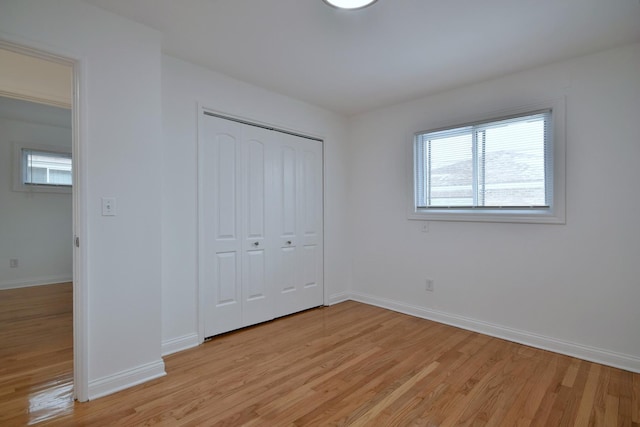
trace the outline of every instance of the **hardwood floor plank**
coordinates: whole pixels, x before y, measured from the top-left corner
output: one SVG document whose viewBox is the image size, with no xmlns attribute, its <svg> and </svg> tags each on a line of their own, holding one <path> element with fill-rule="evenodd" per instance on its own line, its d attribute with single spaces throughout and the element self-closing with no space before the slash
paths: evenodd
<svg viewBox="0 0 640 427">
<path fill-rule="evenodd" d="M 638 404 L 640 401 L 640 375 L 633 375 L 632 380 L 632 401 L 637 403 L 632 407 L 632 422 L 635 423 L 640 424 L 640 404 Z"/>
<path fill-rule="evenodd" d="M 618 425 L 618 418 L 619 398 L 614 396 L 607 395 L 605 411 L 603 425 L 607 427 L 614 427 Z"/>
<path fill-rule="evenodd" d="M 312 310 L 217 337 L 203 345 L 165 358 L 167 376 L 82 405 L 71 401 L 72 342 L 71 289 L 69 285 L 36 290 L 16 290 L 0 295 L 0 426 L 19 426 L 36 423 L 43 426 L 132 426 L 155 425 L 186 426 L 323 426 L 327 425 L 422 426 L 478 425 L 487 426 L 638 426 L 640 375 L 568 357 L 354 302 Z"/>
<path fill-rule="evenodd" d="M 408 380 L 403 382 L 389 394 L 385 397 L 356 420 L 349 425 L 357 426 L 357 427 L 366 425 L 368 422 L 379 414 L 401 396 L 410 391 L 415 385 L 417 383 L 438 368 L 439 364 L 438 362 L 433 362 L 415 374 L 411 376 Z"/>
<path fill-rule="evenodd" d="M 578 408 L 575 424 L 580 425 L 588 425 L 591 417 L 595 415 L 594 412 L 595 407 L 594 403 L 596 395 L 596 389 L 600 379 L 601 365 L 596 364 L 592 364 L 590 368 L 587 380 L 580 404 Z"/>
<path fill-rule="evenodd" d="M 630 427 L 634 424 L 633 417 L 633 412 L 640 404 L 637 399 L 633 395 L 633 381 L 638 379 L 638 374 L 633 375 L 632 377 L 624 374 L 620 375 L 619 390 L 619 426 Z"/>
<path fill-rule="evenodd" d="M 499 425 L 504 425 L 529 424 L 534 415 L 533 411 L 537 410 L 545 394 L 557 368 L 557 360 L 553 358 L 547 366 L 543 366 L 538 362 L 531 361 L 528 373 L 523 374 L 522 381 L 524 382 L 522 386 L 515 396 L 507 411 L 501 419 Z"/>
<path fill-rule="evenodd" d="M 566 387 L 573 387 L 575 380 L 581 364 L 581 361 L 578 359 L 573 360 L 566 373 L 562 381 L 562 385 Z"/>
</svg>

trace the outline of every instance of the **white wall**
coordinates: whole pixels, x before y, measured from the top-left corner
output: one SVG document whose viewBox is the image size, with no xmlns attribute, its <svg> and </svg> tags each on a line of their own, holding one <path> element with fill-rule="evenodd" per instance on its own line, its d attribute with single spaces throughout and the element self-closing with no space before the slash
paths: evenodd
<svg viewBox="0 0 640 427">
<path fill-rule="evenodd" d="M 164 150 L 165 160 L 163 178 L 163 249 L 162 257 L 163 311 L 163 352 L 168 353 L 197 344 L 197 189 L 196 151 L 197 143 L 197 103 L 219 111 L 323 137 L 325 154 L 325 284 L 330 300 L 338 300 L 348 288 L 350 281 L 350 268 L 347 216 L 348 195 L 346 191 L 347 172 L 346 155 L 346 122 L 335 114 L 236 80 L 168 56 L 164 56 L 162 81 L 163 94 Z"/>
<path fill-rule="evenodd" d="M 0 113 L 0 290 L 24 286 L 57 283 L 71 280 L 72 274 L 72 199 L 69 193 L 13 192 L 13 143 L 40 144 L 62 147 L 71 151 L 72 136 L 70 114 L 68 127 L 55 126 L 4 117 Z M 10 268 L 9 260 L 13 258 L 18 259 L 19 263 L 18 268 Z M 41 110 L 46 110 L 54 107 L 37 106 Z"/>
<path fill-rule="evenodd" d="M 164 366 L 161 359 L 161 178 L 162 174 L 161 111 L 161 66 L 160 37 L 157 32 L 75 0 L 4 0 L 0 7 L 0 38 L 44 49 L 81 60 L 82 80 L 80 112 L 82 195 L 86 232 L 80 236 L 88 260 L 85 285 L 88 296 L 87 318 L 88 396 L 95 397 L 164 374 Z M 117 197 L 118 216 L 101 217 L 100 198 L 104 196 Z"/>
<path fill-rule="evenodd" d="M 640 181 L 640 119 L 640 45 L 636 44 L 477 84 L 354 117 L 351 130 L 351 222 L 353 226 L 354 256 L 353 292 L 356 299 L 564 352 L 640 371 L 640 311 L 638 307 L 640 299 L 640 201 L 636 187 Z M 475 116 L 567 95 L 567 225 L 556 225 L 429 222 L 429 233 L 420 233 L 421 222 L 406 220 L 407 174 L 406 147 L 415 132 L 459 120 L 464 123 Z M 435 279 L 435 293 L 425 293 L 424 278 Z"/>
</svg>

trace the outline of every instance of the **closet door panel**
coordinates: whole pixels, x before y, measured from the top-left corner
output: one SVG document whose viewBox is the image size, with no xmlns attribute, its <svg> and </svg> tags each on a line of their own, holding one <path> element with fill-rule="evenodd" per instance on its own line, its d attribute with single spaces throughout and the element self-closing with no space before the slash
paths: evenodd
<svg viewBox="0 0 640 427">
<path fill-rule="evenodd" d="M 301 198 L 299 207 L 300 215 L 301 256 L 300 261 L 302 273 L 299 301 L 302 309 L 318 306 L 323 304 L 323 283 L 322 268 L 323 258 L 322 239 L 323 233 L 322 214 L 323 208 L 322 179 L 322 146 L 320 142 L 309 140 L 302 140 L 300 146 L 300 181 L 301 187 L 299 191 Z"/>
<path fill-rule="evenodd" d="M 322 143 L 291 135 L 278 134 L 279 148 L 277 157 L 280 163 L 274 166 L 278 177 L 277 184 L 277 225 L 281 244 L 277 265 L 279 273 L 277 283 L 277 315 L 282 316 L 321 305 L 323 301 L 322 269 L 318 263 L 322 261 Z"/>
<path fill-rule="evenodd" d="M 256 139 L 246 140 L 244 155 L 245 155 L 246 169 L 244 173 L 246 178 L 245 189 L 245 213 L 244 217 L 246 221 L 246 238 L 250 240 L 260 239 L 264 239 L 265 235 L 265 198 L 266 180 L 265 149 L 264 142 Z"/>
<path fill-rule="evenodd" d="M 278 189 L 281 193 L 280 208 L 279 234 L 284 243 L 287 239 L 296 237 L 297 225 L 297 197 L 298 193 L 297 188 L 297 156 L 295 144 L 292 146 L 285 143 L 279 147 L 280 164 L 276 165 L 276 172 L 279 176 Z"/>
<path fill-rule="evenodd" d="M 240 183 L 241 129 L 237 124 L 214 118 L 204 121 L 199 143 L 199 197 L 201 206 L 199 222 L 200 236 L 200 282 L 203 287 L 204 303 L 204 331 L 205 337 L 241 327 L 242 317 L 241 266 L 241 228 L 239 219 L 241 190 Z"/>
<path fill-rule="evenodd" d="M 271 197 L 270 191 L 271 181 L 271 158 L 269 150 L 272 131 L 244 125 L 243 130 L 243 202 L 241 215 L 244 226 L 243 252 L 242 309 L 242 324 L 246 326 L 270 320 L 274 317 L 272 281 L 273 273 L 270 264 L 273 257 L 273 249 L 268 234 L 268 204 Z"/>
<path fill-rule="evenodd" d="M 240 303 L 238 296 L 238 284 L 240 280 L 237 273 L 239 269 L 239 261 L 235 252 L 217 252 L 215 256 L 213 264 L 213 273 L 217 282 L 215 300 L 215 307 L 218 308 L 229 305 L 234 305 Z"/>
<path fill-rule="evenodd" d="M 286 135 L 277 133 L 274 143 L 275 160 L 274 165 L 274 203 L 272 207 L 274 214 L 274 228 L 277 238 L 277 258 L 275 262 L 276 273 L 275 288 L 276 292 L 275 297 L 276 316 L 282 316 L 299 311 L 299 284 L 301 275 L 299 269 L 298 231 L 299 227 L 299 166 L 298 143 Z"/>
<path fill-rule="evenodd" d="M 271 298 L 269 298 L 269 290 L 267 286 L 267 263 L 264 249 L 245 251 L 243 261 L 243 309 L 242 322 L 243 326 L 251 325 L 269 320 L 273 318 L 273 310 L 271 306 Z"/>
<path fill-rule="evenodd" d="M 305 241 L 310 241 L 317 242 L 320 238 L 322 234 L 322 160 L 319 143 L 314 141 L 310 141 L 303 144 L 302 153 L 302 187 L 301 191 L 302 201 L 301 208 L 302 230 Z"/>
<path fill-rule="evenodd" d="M 224 134 L 215 135 L 214 147 L 213 151 L 206 156 L 215 166 L 212 171 L 214 175 L 212 186 L 207 188 L 207 196 L 215 198 L 214 205 L 217 210 L 214 214 L 217 218 L 216 231 L 216 240 L 221 241 L 231 241 L 235 242 L 238 238 L 238 234 L 239 230 L 237 225 L 238 207 L 237 201 L 238 189 L 237 163 L 238 163 L 237 153 L 239 143 L 234 135 Z"/>
</svg>

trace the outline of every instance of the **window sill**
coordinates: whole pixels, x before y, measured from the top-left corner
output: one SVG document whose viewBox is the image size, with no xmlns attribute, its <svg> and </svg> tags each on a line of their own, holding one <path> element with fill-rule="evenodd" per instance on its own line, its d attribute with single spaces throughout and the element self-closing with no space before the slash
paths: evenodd
<svg viewBox="0 0 640 427">
<path fill-rule="evenodd" d="M 13 191 L 19 192 L 40 193 L 68 194 L 72 193 L 72 186 L 58 186 L 36 185 L 27 185 L 16 183 L 13 187 Z"/>
<path fill-rule="evenodd" d="M 477 211 L 466 209 L 421 209 L 409 213 L 408 219 L 413 220 L 431 221 L 482 222 L 550 224 L 566 224 L 564 215 L 555 214 L 550 210 L 532 210 L 524 209 L 512 210 L 502 209 Z"/>
</svg>

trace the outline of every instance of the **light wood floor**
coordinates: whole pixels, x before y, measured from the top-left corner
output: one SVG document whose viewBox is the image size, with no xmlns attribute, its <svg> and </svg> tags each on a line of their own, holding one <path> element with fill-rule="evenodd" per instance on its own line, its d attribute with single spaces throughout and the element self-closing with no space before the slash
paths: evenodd
<svg viewBox="0 0 640 427">
<path fill-rule="evenodd" d="M 26 299 L 35 298 L 34 305 L 2 292 L 0 320 L 0 425 L 22 425 L 43 419 L 43 425 L 124 426 L 153 425 L 180 426 L 242 425 L 263 426 L 306 425 L 404 425 L 447 426 L 453 425 L 556 426 L 640 426 L 640 375 L 536 349 L 353 302 L 316 309 L 216 338 L 200 347 L 165 358 L 168 376 L 86 404 L 70 402 L 70 313 L 40 303 L 41 297 L 27 291 Z M 27 307 L 23 326 L 4 311 L 15 305 Z M 41 346 L 22 338 L 29 330 L 43 342 Z M 45 315 L 38 320 L 38 304 Z M 61 286 L 61 297 L 70 294 Z"/>
<path fill-rule="evenodd" d="M 0 426 L 24 425 L 65 413 L 73 408 L 72 391 L 73 348 L 72 315 L 72 283 L 52 285 L 0 291 Z"/>
</svg>

